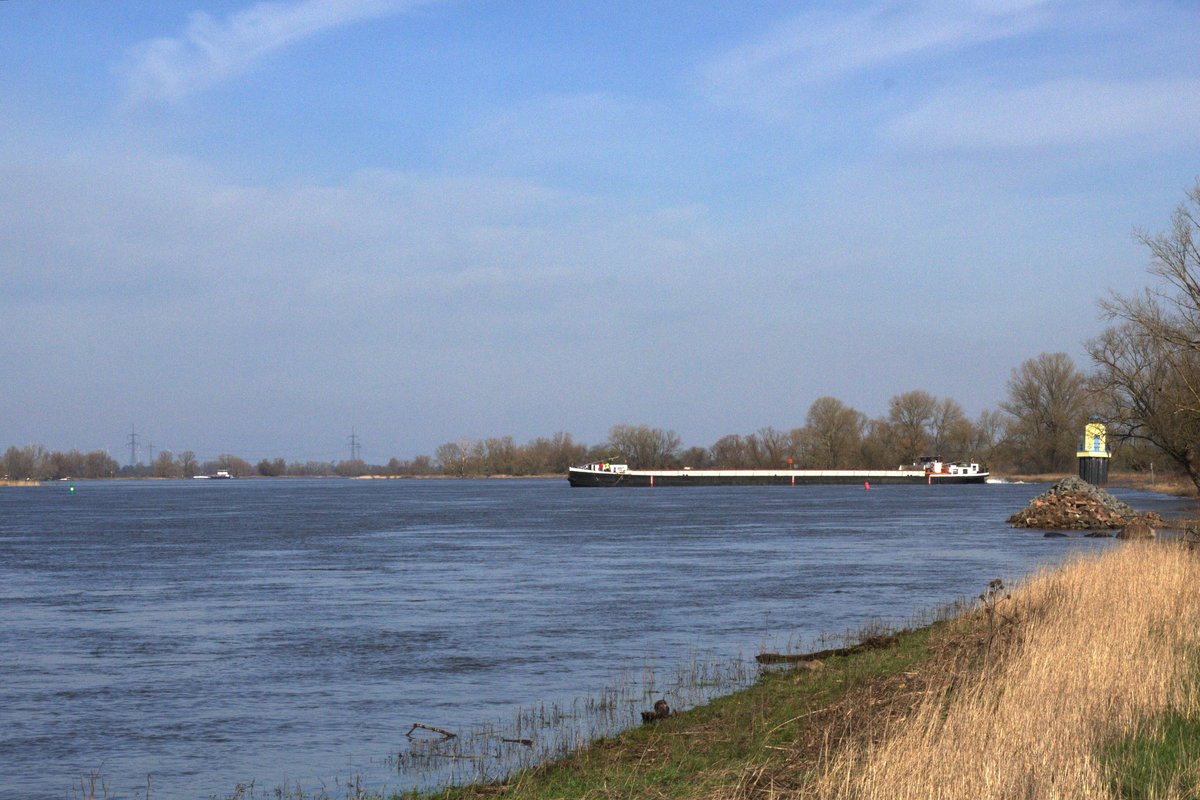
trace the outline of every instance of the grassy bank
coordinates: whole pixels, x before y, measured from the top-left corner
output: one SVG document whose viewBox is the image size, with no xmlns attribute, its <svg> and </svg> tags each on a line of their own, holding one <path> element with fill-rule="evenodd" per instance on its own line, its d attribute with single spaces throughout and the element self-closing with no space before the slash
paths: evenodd
<svg viewBox="0 0 1200 800">
<path fill-rule="evenodd" d="M 1151 743 L 1158 741 L 1172 720 L 1194 720 L 1197 715 L 1197 654 L 1200 648 L 1199 558 L 1183 546 L 1129 545 L 1035 576 L 1009 598 L 982 612 L 987 618 L 990 643 L 981 660 L 947 672 L 930 688 L 915 712 L 871 748 L 857 743 L 836 753 L 813 786 L 811 796 L 827 798 L 1038 797 L 1195 797 L 1196 775 L 1183 765 L 1167 768 L 1148 786 L 1143 767 L 1154 773 Z"/>
<path fill-rule="evenodd" d="M 443 800 L 504 797 L 521 798 L 581 798 L 722 796 L 734 789 L 754 786 L 762 776 L 784 769 L 799 745 L 817 757 L 825 743 L 811 734 L 825 730 L 824 722 L 852 709 L 844 701 L 879 697 L 881 688 L 929 655 L 931 643 L 939 637 L 938 625 L 891 637 L 858 653 L 807 663 L 795 669 L 766 675 L 752 687 L 677 716 L 635 729 L 612 739 L 599 741 L 563 760 L 516 775 L 505 784 L 456 788 L 434 795 Z"/>
<path fill-rule="evenodd" d="M 33 480 L 9 480 L 0 480 L 0 487 L 33 487 L 41 485 L 39 481 Z"/>
<path fill-rule="evenodd" d="M 896 636 L 884 646 L 767 676 L 752 688 L 682 715 L 594 744 L 563 761 L 517 774 L 503 784 L 455 789 L 436 795 L 443 800 L 487 798 L 885 798 L 1200 797 L 1200 591 L 1200 556 L 1181 546 L 1131 543 L 1036 575 L 1011 592 L 992 586 L 974 610 L 955 619 Z"/>
</svg>

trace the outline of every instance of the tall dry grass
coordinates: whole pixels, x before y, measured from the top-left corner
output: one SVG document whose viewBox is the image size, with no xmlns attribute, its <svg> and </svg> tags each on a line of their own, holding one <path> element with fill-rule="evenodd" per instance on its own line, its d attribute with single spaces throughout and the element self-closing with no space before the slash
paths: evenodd
<svg viewBox="0 0 1200 800">
<path fill-rule="evenodd" d="M 1189 715 L 1200 709 L 1195 688 L 1196 653 L 1200 642 L 1200 557 L 1185 548 L 1160 544 L 1129 544 L 1034 575 L 1008 597 L 977 613 L 974 628 L 993 641 L 982 662 L 964 666 L 931 691 L 915 711 L 872 744 L 846 748 L 830 756 L 818 780 L 802 794 L 828 799 L 873 798 L 928 800 L 932 798 L 1098 798 L 1113 796 L 1112 779 L 1096 755 L 1107 742 L 1148 730 L 1160 714 L 1173 709 Z"/>
</svg>

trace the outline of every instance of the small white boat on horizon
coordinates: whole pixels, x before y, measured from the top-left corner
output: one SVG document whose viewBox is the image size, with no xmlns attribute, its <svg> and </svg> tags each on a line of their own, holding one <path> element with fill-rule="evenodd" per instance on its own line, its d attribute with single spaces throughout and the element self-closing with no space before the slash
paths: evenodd
<svg viewBox="0 0 1200 800">
<path fill-rule="evenodd" d="M 227 470 L 219 470 L 211 475 L 203 474 L 205 475 L 194 475 L 192 479 L 232 479 L 235 477 Z"/>
</svg>

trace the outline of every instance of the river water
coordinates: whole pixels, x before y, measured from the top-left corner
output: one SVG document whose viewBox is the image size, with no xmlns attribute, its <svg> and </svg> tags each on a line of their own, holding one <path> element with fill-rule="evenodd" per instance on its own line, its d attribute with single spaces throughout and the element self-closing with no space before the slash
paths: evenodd
<svg viewBox="0 0 1200 800">
<path fill-rule="evenodd" d="M 402 789 L 431 779 L 404 773 L 389 757 L 403 750 L 412 722 L 456 730 L 491 720 L 511 719 L 515 708 L 568 702 L 608 686 L 625 670 L 669 669 L 700 657 L 726 660 L 807 642 L 879 619 L 896 624 L 925 609 L 977 595 L 993 577 L 1009 581 L 1075 551 L 1108 546 L 1108 539 L 1045 539 L 1040 532 L 1010 529 L 1003 520 L 1046 486 L 1028 485 L 571 490 L 564 481 L 371 481 L 274 479 L 229 481 L 85 482 L 0 491 L 0 797 L 59 798 L 78 795 L 81 777 L 99 772 L 113 797 L 157 797 L 228 797 L 237 785 L 327 787 L 358 773 L 370 788 Z M 1176 500 L 1120 489 L 1114 493 L 1138 507 L 1171 512 Z"/>
</svg>

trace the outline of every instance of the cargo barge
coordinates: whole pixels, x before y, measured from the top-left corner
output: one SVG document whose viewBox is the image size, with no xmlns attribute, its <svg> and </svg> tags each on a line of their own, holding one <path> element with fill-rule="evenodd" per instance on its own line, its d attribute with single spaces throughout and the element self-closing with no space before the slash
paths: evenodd
<svg viewBox="0 0 1200 800">
<path fill-rule="evenodd" d="M 569 468 L 567 478 L 572 487 L 658 487 L 681 486 L 757 486 L 858 485 L 925 484 L 980 484 L 987 480 L 990 474 L 977 463 L 945 463 L 938 457 L 927 457 L 908 468 L 889 470 L 739 469 L 705 469 L 641 470 L 629 469 L 628 464 L 600 462 Z"/>
</svg>

